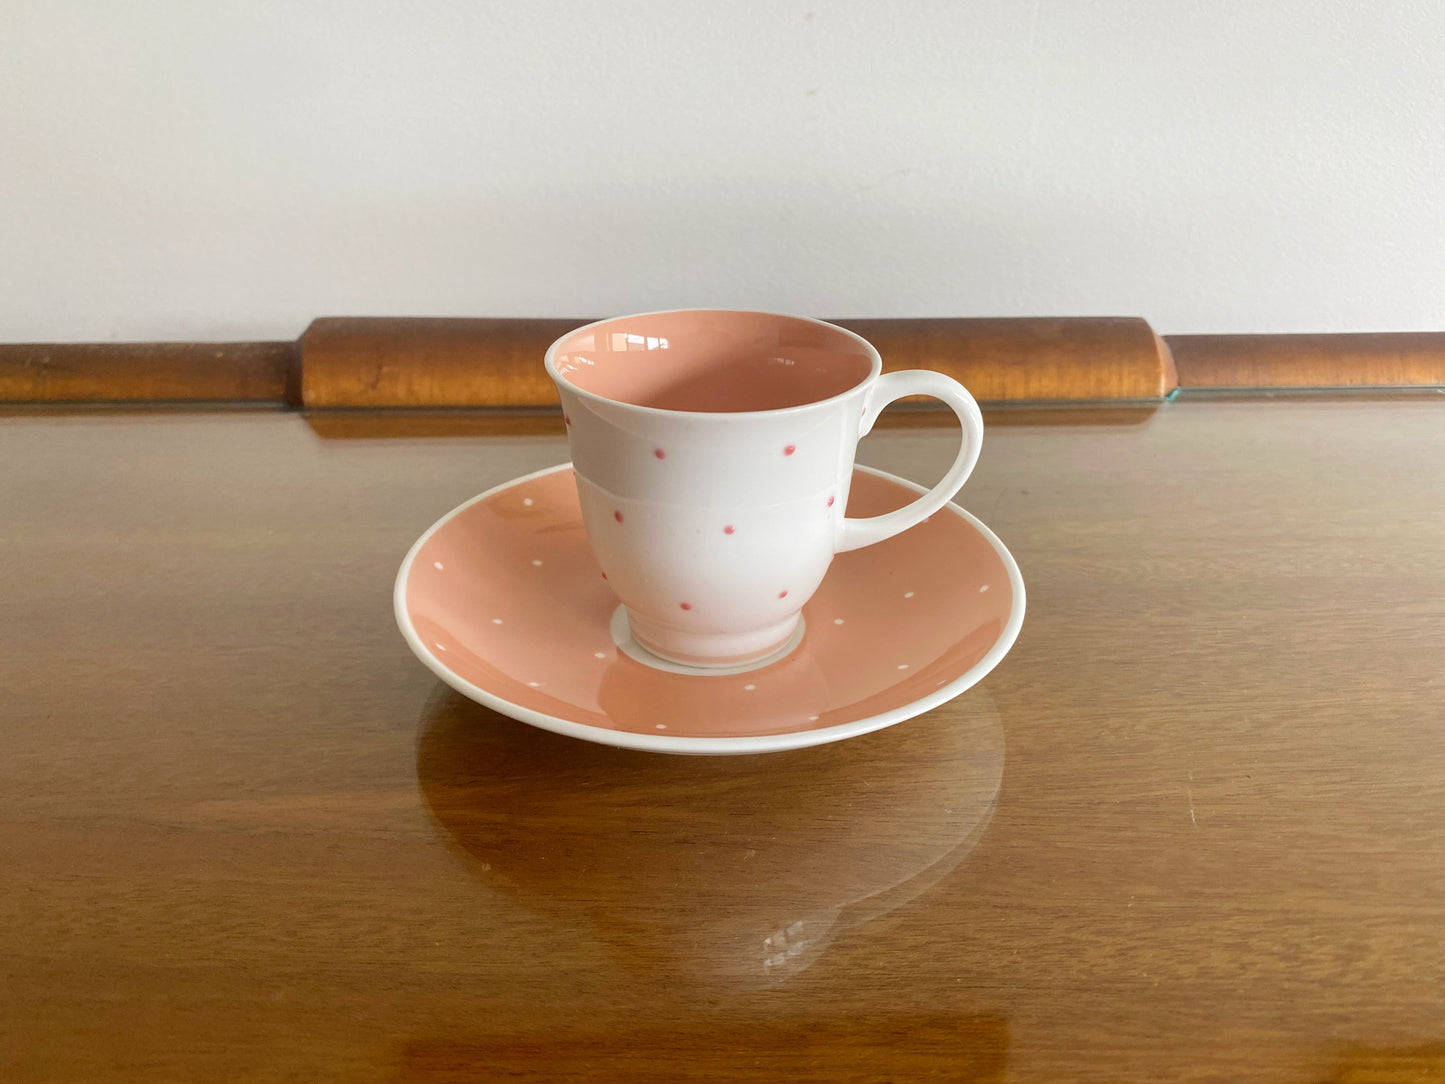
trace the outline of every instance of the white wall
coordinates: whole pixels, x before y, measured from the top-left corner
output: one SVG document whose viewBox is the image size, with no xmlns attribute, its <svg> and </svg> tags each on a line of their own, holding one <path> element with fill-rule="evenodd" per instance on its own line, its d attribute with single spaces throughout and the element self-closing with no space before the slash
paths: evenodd
<svg viewBox="0 0 1445 1084">
<path fill-rule="evenodd" d="M 1445 5 L 1438 0 L 1151 0 L 918 2 L 893 0 L 535 2 L 531 0 L 354 0 L 350 3 L 172 0 L 0 0 L 0 341 L 292 337 L 316 314 L 592 315 L 700 304 L 794 310 L 818 315 L 1139 314 L 1163 332 L 1445 329 Z"/>
</svg>

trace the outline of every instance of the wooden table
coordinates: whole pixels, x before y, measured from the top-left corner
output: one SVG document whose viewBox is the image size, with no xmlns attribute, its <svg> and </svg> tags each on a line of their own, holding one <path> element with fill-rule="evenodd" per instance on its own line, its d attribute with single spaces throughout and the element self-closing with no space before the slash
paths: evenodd
<svg viewBox="0 0 1445 1084">
<path fill-rule="evenodd" d="M 1395 1081 L 1445 1075 L 1445 401 L 1438 397 L 1182 399 L 1153 410 L 994 410 L 981 464 L 961 499 L 1012 547 L 1029 588 L 1029 613 L 1015 650 L 983 684 L 945 708 L 864 738 L 798 753 L 715 759 L 636 754 L 575 742 L 507 721 L 447 691 L 410 655 L 391 621 L 391 579 L 409 543 L 439 515 L 482 488 L 566 458 L 558 421 L 270 412 L 10 413 L 0 433 L 0 1080 L 1127 1080 Z M 955 432 L 926 426 L 885 429 L 865 442 L 860 461 L 931 482 L 953 456 Z"/>
</svg>

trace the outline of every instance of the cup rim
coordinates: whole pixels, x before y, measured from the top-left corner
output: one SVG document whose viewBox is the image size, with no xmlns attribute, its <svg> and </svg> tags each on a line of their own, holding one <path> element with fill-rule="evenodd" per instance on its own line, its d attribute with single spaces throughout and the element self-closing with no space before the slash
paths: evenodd
<svg viewBox="0 0 1445 1084">
<path fill-rule="evenodd" d="M 743 418 L 781 417 L 804 412 L 836 403 L 852 395 L 878 378 L 883 370 L 881 356 L 873 344 L 857 333 L 828 321 L 796 314 L 765 310 L 689 307 L 620 314 L 596 320 L 572 329 L 557 338 L 547 349 L 544 360 L 546 371 L 556 384 L 566 386 L 570 392 L 586 400 L 653 416 L 682 417 L 690 420 L 715 419 L 721 421 Z M 614 321 L 644 317 L 687 313 L 721 313 L 773 317 L 813 324 L 839 332 L 854 340 L 864 348 L 870 360 L 870 369 L 868 375 L 843 391 L 828 397 L 793 406 L 747 411 L 687 411 L 629 403 L 587 390 L 564 378 L 556 369 L 555 356 L 562 343 L 578 334 Z"/>
</svg>

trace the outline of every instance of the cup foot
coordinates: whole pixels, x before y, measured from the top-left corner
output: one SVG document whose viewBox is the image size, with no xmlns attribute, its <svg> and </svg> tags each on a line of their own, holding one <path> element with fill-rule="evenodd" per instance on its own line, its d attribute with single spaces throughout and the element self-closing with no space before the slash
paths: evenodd
<svg viewBox="0 0 1445 1084">
<path fill-rule="evenodd" d="M 797 628 L 801 614 L 796 612 L 782 622 L 764 629 L 741 633 L 698 633 L 679 630 L 658 624 L 628 609 L 627 616 L 632 636 L 641 647 L 666 661 L 696 668 L 733 668 L 766 659 L 787 645 Z"/>
</svg>

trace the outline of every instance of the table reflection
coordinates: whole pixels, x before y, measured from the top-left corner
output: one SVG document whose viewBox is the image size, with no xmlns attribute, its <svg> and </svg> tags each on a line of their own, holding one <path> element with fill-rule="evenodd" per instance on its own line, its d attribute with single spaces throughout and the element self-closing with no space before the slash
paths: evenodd
<svg viewBox="0 0 1445 1084">
<path fill-rule="evenodd" d="M 682 757 L 621 750 L 566 738 L 511 721 L 439 685 L 419 720 L 418 775 L 425 798 L 442 827 L 481 864 L 480 875 L 540 910 L 585 914 L 625 968 L 645 974 L 759 986 L 782 983 L 815 963 L 840 934 L 902 907 L 961 864 L 984 833 L 997 801 L 1004 760 L 1004 733 L 992 700 L 977 688 L 939 711 L 871 735 L 811 749 L 742 757 Z"/>
</svg>

